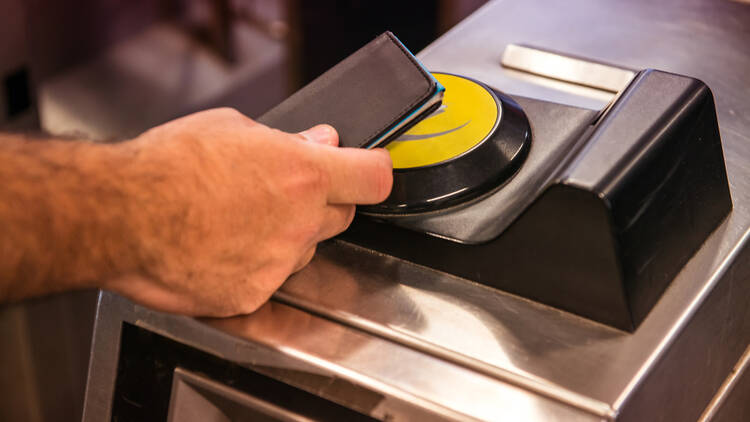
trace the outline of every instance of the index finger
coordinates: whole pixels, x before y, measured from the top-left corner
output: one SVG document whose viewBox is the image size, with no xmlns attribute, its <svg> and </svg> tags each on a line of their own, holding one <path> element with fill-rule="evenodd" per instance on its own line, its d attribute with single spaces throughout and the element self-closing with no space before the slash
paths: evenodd
<svg viewBox="0 0 750 422">
<path fill-rule="evenodd" d="M 325 148 L 321 153 L 324 169 L 330 178 L 328 197 L 328 204 L 376 204 L 386 199 L 390 193 L 393 181 L 392 162 L 389 154 L 386 150 L 381 148 L 369 150 L 354 148 Z"/>
</svg>

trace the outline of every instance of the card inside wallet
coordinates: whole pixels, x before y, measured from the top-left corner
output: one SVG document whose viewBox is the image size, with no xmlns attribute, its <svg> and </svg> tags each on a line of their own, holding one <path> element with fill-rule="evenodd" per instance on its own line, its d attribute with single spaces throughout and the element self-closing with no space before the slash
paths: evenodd
<svg viewBox="0 0 750 422">
<path fill-rule="evenodd" d="M 371 148 L 387 144 L 440 106 L 444 89 L 435 79 L 392 33 L 387 31 L 330 69 L 258 119 L 261 123 L 288 132 L 298 132 L 323 123 L 332 125 L 338 132 L 340 146 L 349 147 Z"/>
</svg>

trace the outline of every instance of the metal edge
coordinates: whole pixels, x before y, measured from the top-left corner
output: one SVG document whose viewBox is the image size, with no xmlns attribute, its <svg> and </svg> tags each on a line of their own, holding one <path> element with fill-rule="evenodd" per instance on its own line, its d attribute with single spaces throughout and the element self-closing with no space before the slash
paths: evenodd
<svg viewBox="0 0 750 422">
<path fill-rule="evenodd" d="M 740 381 L 745 373 L 750 373 L 750 345 L 749 345 L 734 367 L 732 371 L 718 390 L 717 393 L 708 405 L 697 422 L 707 422 L 713 420 L 723 406 L 735 387 Z"/>
<path fill-rule="evenodd" d="M 84 400 L 82 422 L 97 422 L 111 418 L 112 402 L 117 369 L 117 358 L 119 354 L 121 334 L 116 313 L 121 312 L 128 314 L 130 310 L 119 308 L 117 303 L 113 303 L 110 296 L 105 291 L 100 291 L 98 296 L 88 370 Z"/>
<path fill-rule="evenodd" d="M 637 71 L 623 67 L 586 58 L 560 52 L 526 45 L 509 43 L 504 50 L 501 59 L 501 65 L 507 68 L 558 81 L 575 85 L 583 86 L 614 94 L 621 92 L 626 88 L 636 75 Z M 565 74 L 559 70 L 565 63 L 585 67 L 577 70 L 582 74 L 580 78 L 574 78 L 575 75 Z M 530 59 L 554 60 L 559 63 L 550 63 L 556 65 L 542 69 L 535 68 L 532 64 L 524 63 Z M 598 78 L 594 77 L 595 81 L 591 82 L 592 76 L 598 76 Z"/>
<path fill-rule="evenodd" d="M 355 368 L 349 368 L 317 356 L 314 351 L 307 351 L 286 345 L 273 345 L 227 332 L 190 317 L 170 315 L 144 308 L 112 293 L 103 293 L 112 302 L 118 302 L 118 307 L 126 309 L 124 313 L 108 312 L 119 328 L 122 322 L 128 322 L 188 345 L 255 370 L 254 365 L 264 357 L 288 366 L 348 381 L 385 396 L 383 401 L 375 410 L 379 413 L 370 415 L 377 418 L 400 415 L 408 420 L 477 420 L 478 416 L 471 415 L 448 405 L 414 393 L 401 387 L 360 372 Z M 485 387 L 499 380 L 408 347 L 371 334 L 290 306 L 293 311 L 311 315 L 323 323 L 332 325 L 353 335 L 378 341 L 382 347 L 396 348 L 390 352 L 398 350 L 413 356 L 420 356 L 444 367 L 450 371 L 459 371 L 479 377 Z M 571 409 L 569 416 L 576 414 L 579 418 L 587 416 L 599 420 L 613 418 L 594 414 L 578 407 L 567 405 L 543 396 L 534 395 L 541 402 L 554 407 Z M 108 387 L 111 396 L 113 391 L 116 373 L 112 373 Z M 520 395 L 525 390 L 505 382 L 506 388 L 517 389 Z M 297 386 L 294 382 L 276 377 L 281 381 Z"/>
<path fill-rule="evenodd" d="M 272 353 L 276 356 L 281 355 L 288 360 L 293 360 L 298 366 L 303 366 L 312 372 L 320 372 L 333 377 L 342 378 L 371 390 L 384 393 L 390 398 L 394 398 L 408 404 L 412 408 L 417 408 L 428 413 L 430 420 L 461 421 L 477 421 L 478 419 L 431 401 L 393 387 L 368 377 L 365 383 L 361 374 L 326 360 L 313 356 L 312 354 L 286 347 L 276 347 L 265 344 L 252 342 L 248 339 L 239 337 L 205 325 L 190 317 L 176 317 L 147 309 L 141 308 L 146 314 L 127 321 L 135 325 L 172 340 L 218 357 L 222 359 L 231 361 L 254 370 L 253 363 L 247 360 L 247 356 L 240 356 L 241 352 L 248 349 L 233 348 L 221 350 L 208 344 L 220 344 L 222 341 L 208 341 L 197 339 L 193 333 L 197 331 L 195 325 L 200 324 L 204 332 L 209 329 L 208 335 L 225 341 L 241 342 L 257 350 L 263 349 L 266 353 Z M 185 323 L 177 327 L 173 324 L 171 330 L 163 329 L 159 321 L 153 321 L 148 315 L 164 318 L 168 318 L 176 322 L 180 319 Z M 278 380 L 318 395 L 315 391 L 311 391 L 302 386 L 274 376 L 270 374 L 265 374 Z M 305 312 L 294 307 L 296 311 Z"/>
<path fill-rule="evenodd" d="M 325 318 L 377 336 L 427 354 L 436 358 L 458 365 L 561 403 L 607 419 L 613 421 L 616 414 L 614 409 L 606 403 L 596 400 L 535 377 L 518 374 L 486 363 L 479 360 L 381 325 L 347 312 L 333 311 L 309 301 L 303 300 L 280 290 L 274 294 L 273 299 L 280 302 Z"/>
<path fill-rule="evenodd" d="M 726 257 L 722 261 L 718 268 L 711 276 L 707 283 L 703 285 L 699 292 L 685 308 L 680 316 L 637 371 L 632 376 L 630 381 L 623 389 L 621 393 L 613 402 L 612 406 L 617 413 L 626 405 L 633 392 L 645 381 L 646 377 L 656 366 L 688 324 L 692 321 L 694 315 L 700 308 L 711 292 L 738 256 L 750 238 L 750 229 L 748 229 Z"/>
</svg>

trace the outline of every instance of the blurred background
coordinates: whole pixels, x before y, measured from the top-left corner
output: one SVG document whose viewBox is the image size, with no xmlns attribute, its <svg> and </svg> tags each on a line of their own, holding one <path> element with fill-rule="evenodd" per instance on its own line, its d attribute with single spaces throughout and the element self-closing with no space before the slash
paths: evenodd
<svg viewBox="0 0 750 422">
<path fill-rule="evenodd" d="M 100 140 L 128 139 L 159 123 L 208 107 L 231 106 L 255 118 L 385 30 L 393 31 L 413 53 L 420 50 L 487 1 L 483 0 L 438 0 L 434 1 L 296 0 L 3 0 L 0 4 L 0 131 L 40 132 Z M 88 291 L 64 294 L 0 307 L 0 421 L 80 421 L 97 293 Z"/>
</svg>

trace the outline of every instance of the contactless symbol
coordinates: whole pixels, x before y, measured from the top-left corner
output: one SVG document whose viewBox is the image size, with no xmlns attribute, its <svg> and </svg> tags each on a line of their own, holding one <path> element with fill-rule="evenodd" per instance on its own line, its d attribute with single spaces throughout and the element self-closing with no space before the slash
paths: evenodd
<svg viewBox="0 0 750 422">
<path fill-rule="evenodd" d="M 431 138 L 436 138 L 456 131 L 461 129 L 470 123 L 470 120 L 457 127 L 440 132 L 424 134 L 422 135 L 415 135 L 405 134 L 398 138 L 399 141 L 410 141 L 426 139 Z"/>
<path fill-rule="evenodd" d="M 435 165 L 455 158 L 474 148 L 490 135 L 500 115 L 499 107 L 494 97 L 486 88 L 475 82 L 465 78 L 446 74 L 435 74 L 436 79 L 446 87 L 442 107 L 385 147 L 390 152 L 395 169 L 405 169 Z"/>
</svg>

